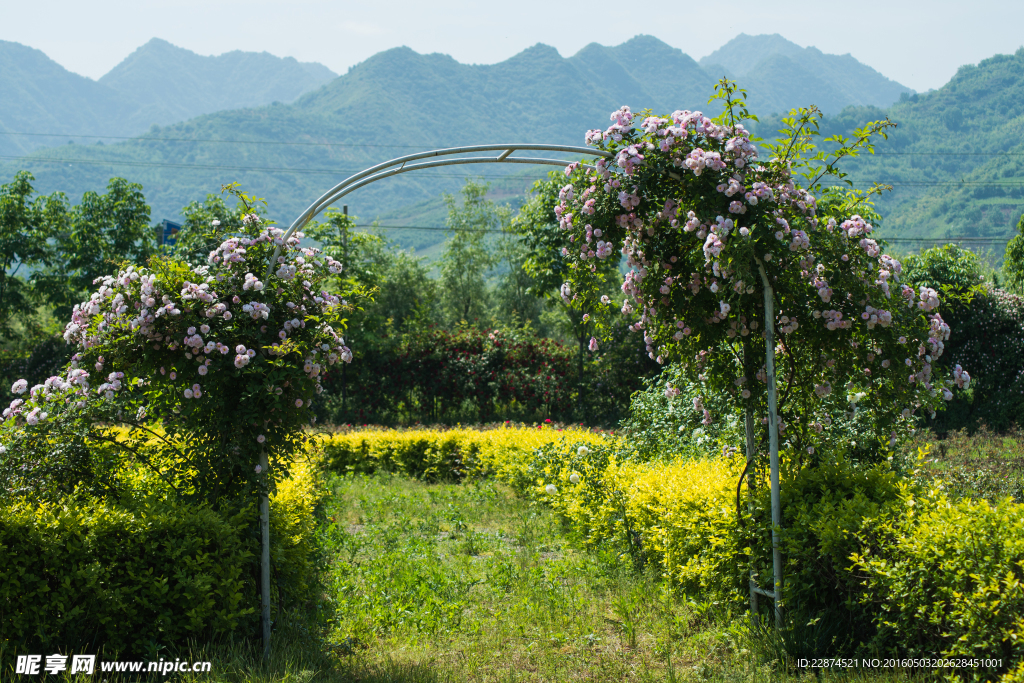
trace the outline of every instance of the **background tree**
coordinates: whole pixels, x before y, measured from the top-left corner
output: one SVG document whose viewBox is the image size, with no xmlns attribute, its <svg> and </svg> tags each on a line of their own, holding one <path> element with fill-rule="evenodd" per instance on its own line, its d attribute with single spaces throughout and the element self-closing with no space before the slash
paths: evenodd
<svg viewBox="0 0 1024 683">
<path fill-rule="evenodd" d="M 557 325 L 566 338 L 571 339 L 576 347 L 577 409 L 583 411 L 586 357 L 592 336 L 596 331 L 594 316 L 598 307 L 610 305 L 611 295 L 615 294 L 613 282 L 618 269 L 619 258 L 610 258 L 595 262 L 593 275 L 598 287 L 608 303 L 596 297 L 585 302 L 574 302 L 574 296 L 563 296 L 562 286 L 569 277 L 571 261 L 555 208 L 560 203 L 560 194 L 565 183 L 565 174 L 557 171 L 548 173 L 548 179 L 534 183 L 530 198 L 512 221 L 512 229 L 522 237 L 527 253 L 522 266 L 524 272 L 530 279 L 528 292 L 559 312 Z M 609 338 L 622 337 L 621 333 L 608 335 Z"/>
<path fill-rule="evenodd" d="M 345 264 L 344 270 L 336 278 L 336 283 L 345 291 L 357 293 L 358 310 L 353 311 L 349 326 L 350 333 L 364 337 L 379 334 L 388 327 L 401 331 L 413 324 L 433 321 L 436 314 L 436 284 L 422 258 L 416 257 L 413 251 L 400 249 L 395 241 L 389 239 L 379 230 L 370 232 L 355 230 L 357 218 L 329 208 L 324 215 L 325 221 L 314 223 L 306 228 L 306 234 L 321 244 L 325 253 Z"/>
<path fill-rule="evenodd" d="M 1024 298 L 1001 289 L 985 278 L 985 264 L 979 256 L 954 244 L 948 244 L 923 251 L 904 260 L 904 280 L 912 287 L 928 287 L 941 291 L 945 310 L 944 317 L 952 332 L 938 364 L 949 370 L 959 366 L 978 369 L 968 390 L 956 396 L 928 427 L 939 433 L 962 429 L 975 430 L 983 424 L 992 429 L 1005 430 L 1024 423 L 1024 330 Z"/>
<path fill-rule="evenodd" d="M 1024 295 L 1024 215 L 1022 215 L 1017 226 L 1017 234 L 1010 241 L 1007 246 L 1004 258 L 1004 270 L 1006 274 L 1009 286 L 1018 294 Z"/>
<path fill-rule="evenodd" d="M 122 263 L 141 265 L 155 252 L 155 236 L 150 224 L 150 209 L 143 194 L 141 185 L 121 178 L 111 178 L 105 195 L 86 191 L 78 205 L 70 206 L 64 196 L 48 201 L 54 253 L 45 274 L 39 277 L 39 287 L 59 318 L 66 318 L 83 293 L 91 289 L 95 279 L 105 275 Z M 57 203 L 62 200 L 66 208 L 63 213 L 58 209 Z"/>
<path fill-rule="evenodd" d="M 523 237 L 517 233 L 511 223 L 502 225 L 502 233 L 496 245 L 496 261 L 501 271 L 493 293 L 496 320 L 503 325 L 514 328 L 525 326 L 538 329 L 544 306 L 544 299 L 535 295 L 533 291 L 534 280 L 525 269 L 525 264 L 532 254 Z"/>
<path fill-rule="evenodd" d="M 485 198 L 489 185 L 469 181 L 462 189 L 461 205 L 453 195 L 443 195 L 448 212 L 446 224 L 448 235 L 439 265 L 440 275 L 440 299 L 444 320 L 453 327 L 464 321 L 471 324 L 478 323 L 486 318 L 490 298 L 486 283 L 486 275 L 496 262 L 493 252 L 493 240 L 487 238 L 488 231 L 499 231 L 510 219 L 510 209 L 505 206 L 499 207 Z"/>
<path fill-rule="evenodd" d="M 70 357 L 70 348 L 59 335 L 62 323 L 75 303 L 92 287 L 92 280 L 123 263 L 141 264 L 153 251 L 153 236 L 148 224 L 149 211 L 139 186 L 119 178 L 110 179 L 107 194 L 86 193 L 79 205 L 72 205 L 64 194 L 36 195 L 31 174 L 20 171 L 11 182 L 0 187 L 0 361 L 0 398 L 9 397 L 11 381 L 23 376 L 35 383 L 57 374 Z"/>
<path fill-rule="evenodd" d="M 39 277 L 52 262 L 52 251 L 48 242 L 52 235 L 52 220 L 47 220 L 56 205 L 56 214 L 60 214 L 63 208 L 59 197 L 43 198 L 34 198 L 33 177 L 29 172 L 18 172 L 11 183 L 0 186 L 0 336 L 10 332 L 9 326 L 14 318 L 33 315 L 37 304 L 38 294 L 32 287 L 32 280 Z"/>
</svg>

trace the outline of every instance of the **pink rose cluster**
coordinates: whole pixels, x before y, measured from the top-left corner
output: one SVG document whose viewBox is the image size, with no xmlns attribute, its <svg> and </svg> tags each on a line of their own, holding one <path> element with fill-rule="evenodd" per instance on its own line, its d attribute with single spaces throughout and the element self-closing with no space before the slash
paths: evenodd
<svg viewBox="0 0 1024 683">
<path fill-rule="evenodd" d="M 3 413 L 4 420 L 22 419 L 31 426 L 48 418 L 47 405 L 77 403 L 96 398 L 111 400 L 134 385 L 166 384 L 175 395 L 191 401 L 202 399 L 238 373 L 269 371 L 270 365 L 255 362 L 263 357 L 294 358 L 295 380 L 282 383 L 295 395 L 289 398 L 290 405 L 309 408 L 311 393 L 322 391 L 320 379 L 325 368 L 339 362 L 352 362 L 352 352 L 330 322 L 340 319 L 346 304 L 340 297 L 314 285 L 341 271 L 343 265 L 316 249 L 300 247 L 301 232 L 285 240 L 282 229 L 260 226 L 259 217 L 249 214 L 250 234 L 228 238 L 209 254 L 206 264 L 185 269 L 128 267 L 116 275 L 96 279 L 98 290 L 74 308 L 63 335 L 66 341 L 79 347 L 65 376 L 53 377 L 33 388 L 27 401 L 18 397 Z M 117 369 L 109 369 L 103 383 L 91 390 L 88 372 L 78 365 L 93 364 L 98 373 L 116 360 Z M 284 247 L 276 262 L 277 270 L 266 283 L 259 279 L 276 247 Z M 17 394 L 26 393 L 27 381 L 19 379 L 11 389 Z M 195 382 L 191 374 L 204 378 L 205 386 Z M 129 370 L 138 376 L 125 377 Z"/>
<path fill-rule="evenodd" d="M 906 347 L 920 343 L 923 352 L 909 355 L 910 374 L 901 379 L 914 385 L 901 395 L 913 406 L 953 385 L 932 378 L 933 361 L 941 355 L 948 328 L 938 314 L 939 299 L 936 291 L 923 287 L 916 292 L 900 282 L 903 267 L 872 238 L 873 226 L 861 215 L 821 220 L 816 196 L 797 185 L 787 163 L 774 159 L 762 163 L 745 127 L 727 116 L 714 121 L 698 111 L 678 110 L 670 116 L 636 118 L 627 106 L 612 113 L 608 129 L 587 131 L 585 141 L 612 154 L 588 168 L 574 164 L 566 168 L 567 183 L 561 188 L 555 212 L 568 244 L 562 253 L 569 259 L 571 276 L 560 291 L 567 305 L 588 296 L 588 275 L 598 272 L 594 261 L 620 252 L 625 256 L 622 313 L 633 317 L 629 330 L 642 332 L 647 354 L 659 363 L 697 344 L 709 351 L 717 344 L 746 336 L 758 328 L 763 276 L 786 288 L 785 307 L 776 306 L 774 323 L 785 353 L 801 339 L 814 354 L 838 348 L 867 380 L 882 371 L 900 380 L 896 329 L 913 330 L 913 341 L 899 341 Z M 833 365 L 817 368 L 818 378 L 810 386 L 831 387 L 825 377 L 838 369 Z M 742 387 L 734 392 L 748 398 L 751 390 Z M 894 287 L 904 299 L 893 301 Z"/>
</svg>

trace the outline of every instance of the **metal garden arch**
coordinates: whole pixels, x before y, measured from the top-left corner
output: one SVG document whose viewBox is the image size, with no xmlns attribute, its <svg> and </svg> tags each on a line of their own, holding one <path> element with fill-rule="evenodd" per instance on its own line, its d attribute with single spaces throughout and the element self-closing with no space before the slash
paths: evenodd
<svg viewBox="0 0 1024 683">
<path fill-rule="evenodd" d="M 329 206 L 351 192 L 378 180 L 415 170 L 444 166 L 483 163 L 511 163 L 541 165 L 565 166 L 571 162 L 549 158 L 527 157 L 511 157 L 513 153 L 520 150 L 570 153 L 611 158 L 612 153 L 587 147 L 546 144 L 492 144 L 447 148 L 403 156 L 373 166 L 342 181 L 327 191 L 294 220 L 284 235 L 284 240 L 304 226 Z M 488 151 L 501 153 L 494 157 L 484 156 L 474 156 L 450 158 L 437 158 Z M 281 250 L 280 245 L 275 251 L 268 268 L 268 278 Z M 588 165 L 582 165 L 586 168 L 594 168 Z"/>
<path fill-rule="evenodd" d="M 572 162 L 550 158 L 510 156 L 517 151 L 559 152 L 609 158 L 614 155 L 610 152 L 581 146 L 543 144 L 490 144 L 439 149 L 403 156 L 373 166 L 347 178 L 324 193 L 294 220 L 283 236 L 284 241 L 331 205 L 348 194 L 375 181 L 415 170 L 445 166 L 486 163 L 510 163 L 559 166 L 563 167 Z M 760 589 L 752 576 L 750 582 L 752 618 L 757 618 L 757 594 L 774 599 L 776 627 L 781 628 L 781 607 L 782 569 L 778 530 L 781 525 L 779 492 L 777 419 L 775 405 L 775 387 L 773 330 L 771 289 L 762 269 L 761 273 L 766 285 L 767 363 L 769 378 L 769 395 L 773 546 L 774 591 Z M 262 605 L 262 626 L 265 657 L 269 657 L 270 617 L 269 497 L 264 493 L 260 502 L 262 546 L 261 571 Z M 266 278 L 269 279 L 281 250 L 280 244 L 276 249 L 268 266 Z M 480 152 L 499 152 L 498 156 L 457 156 Z M 748 459 L 753 458 L 752 445 L 748 437 Z M 583 163 L 584 168 L 595 168 Z M 265 469 L 268 463 L 261 463 Z"/>
</svg>

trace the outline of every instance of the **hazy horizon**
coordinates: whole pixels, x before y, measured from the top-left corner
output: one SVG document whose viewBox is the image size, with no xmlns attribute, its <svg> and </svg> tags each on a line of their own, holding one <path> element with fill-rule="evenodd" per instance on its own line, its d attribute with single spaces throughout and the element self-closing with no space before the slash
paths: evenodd
<svg viewBox="0 0 1024 683">
<path fill-rule="evenodd" d="M 1014 53 L 1024 42 L 1018 29 L 1024 22 L 1024 3 L 991 0 L 974 3 L 970 12 L 950 0 L 930 2 L 926 16 L 919 11 L 920 3 L 860 2 L 858 16 L 870 16 L 869 29 L 847 30 L 859 20 L 837 7 L 789 1 L 768 5 L 740 0 L 731 4 L 731 14 L 709 5 L 658 7 L 653 13 L 623 12 L 621 4 L 598 0 L 578 10 L 568 4 L 523 0 L 514 15 L 494 9 L 494 5 L 455 0 L 444 0 L 426 5 L 405 0 L 390 2 L 386 18 L 369 6 L 341 6 L 321 0 L 292 3 L 218 1 L 133 4 L 104 0 L 84 4 L 60 0 L 38 4 L 17 4 L 4 8 L 8 19 L 0 29 L 0 38 L 38 49 L 70 71 L 96 80 L 154 37 L 203 55 L 218 55 L 238 49 L 323 64 L 339 74 L 379 52 L 404 45 L 420 53 L 442 52 L 465 64 L 499 63 L 540 42 L 552 46 L 567 58 L 591 42 L 615 46 L 639 34 L 649 34 L 699 60 L 741 33 L 753 35 L 777 33 L 803 47 L 812 46 L 828 54 L 849 54 L 889 78 L 918 91 L 941 87 L 962 67 L 1001 53 Z M 825 35 L 831 25 L 834 36 Z"/>
</svg>

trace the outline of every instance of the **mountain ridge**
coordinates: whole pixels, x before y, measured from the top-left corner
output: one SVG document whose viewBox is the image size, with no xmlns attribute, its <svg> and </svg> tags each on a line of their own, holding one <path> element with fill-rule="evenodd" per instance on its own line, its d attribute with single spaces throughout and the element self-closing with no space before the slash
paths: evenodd
<svg viewBox="0 0 1024 683">
<path fill-rule="evenodd" d="M 38 50 L 14 42 L 0 41 L 0 99 L 5 105 L 0 115 L 0 156 L 26 154 L 40 148 L 68 142 L 74 136 L 136 136 L 156 125 L 166 125 L 214 111 L 269 104 L 276 100 L 288 102 L 336 77 L 326 66 L 261 53 L 231 52 L 207 58 L 159 39 L 152 39 L 129 55 L 97 81 L 72 73 Z M 40 133 L 59 134 L 48 138 Z"/>
<path fill-rule="evenodd" d="M 65 145 L 44 150 L 2 167 L 8 176 L 21 165 L 34 171 L 40 191 L 65 190 L 74 198 L 86 189 L 101 189 L 112 174 L 142 182 L 156 217 L 173 218 L 181 207 L 232 180 L 268 199 L 276 218 L 289 220 L 334 182 L 380 161 L 416 151 L 450 146 L 502 142 L 536 142 L 582 144 L 586 129 L 607 127 L 610 113 L 624 104 L 665 114 L 683 108 L 717 113 L 716 105 L 707 105 L 717 79 L 689 55 L 651 36 L 639 35 L 615 47 L 591 43 L 567 58 L 552 47 L 539 43 L 496 65 L 467 65 L 441 53 L 422 55 L 404 46 L 383 51 L 352 67 L 346 74 L 302 95 L 292 103 L 219 111 L 154 129 L 146 137 L 110 145 Z M 494 181 L 496 190 L 511 199 L 521 196 L 546 170 L 493 164 L 479 167 L 454 167 L 399 176 L 361 189 L 348 200 L 355 214 L 368 218 L 403 214 L 403 208 L 433 202 L 440 192 L 455 192 L 467 176 L 483 176 Z M 779 82 L 791 90 L 774 97 L 788 106 L 805 105 L 814 92 L 795 91 L 782 75 Z M 777 54 L 781 70 L 803 67 Z M 810 70 L 807 77 L 824 78 Z M 210 141 L 251 140 L 241 143 Z"/>
</svg>

